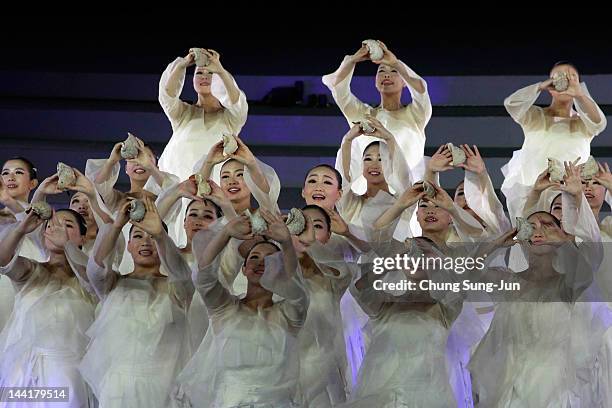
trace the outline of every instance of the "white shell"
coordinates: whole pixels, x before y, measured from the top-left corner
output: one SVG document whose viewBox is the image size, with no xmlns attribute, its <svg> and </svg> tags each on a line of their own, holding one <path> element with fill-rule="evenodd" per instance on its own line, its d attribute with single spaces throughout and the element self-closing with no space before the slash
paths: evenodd
<svg viewBox="0 0 612 408">
<path fill-rule="evenodd" d="M 223 143 L 224 155 L 228 156 L 234 153 L 238 150 L 238 145 L 236 140 L 234 136 L 225 134 L 223 134 Z"/>
<path fill-rule="evenodd" d="M 424 181 L 423 184 L 424 191 L 426 196 L 430 198 L 431 198 L 435 197 L 436 193 L 436 190 L 430 182 Z"/>
<path fill-rule="evenodd" d="M 57 187 L 60 189 L 64 189 L 75 184 L 76 180 L 76 175 L 73 169 L 69 166 L 61 162 L 59 162 L 57 166 L 57 170 L 58 178 Z"/>
<path fill-rule="evenodd" d="M 304 230 L 306 225 L 306 221 L 303 213 L 300 209 L 292 208 L 289 213 L 286 222 L 287 227 L 291 235 L 297 235 L 301 234 Z"/>
<path fill-rule="evenodd" d="M 259 211 L 252 213 L 247 209 L 244 213 L 250 218 L 251 226 L 251 230 L 252 234 L 256 235 L 260 235 L 264 233 L 268 228 L 267 222 L 265 220 L 259 213 Z"/>
<path fill-rule="evenodd" d="M 559 160 L 552 158 L 548 158 L 548 172 L 550 175 L 550 181 L 555 182 L 559 182 L 563 181 L 565 174 L 565 168 L 563 164 Z"/>
<path fill-rule="evenodd" d="M 516 217 L 516 224 L 518 232 L 516 236 L 517 240 L 521 241 L 525 241 L 529 240 L 532 236 L 534 232 L 533 226 L 524 218 L 520 217 Z"/>
<path fill-rule="evenodd" d="M 200 67 L 204 67 L 209 65 L 209 59 L 207 55 L 203 52 L 202 48 L 191 48 L 189 51 L 193 53 L 195 57 L 195 60 L 196 66 Z"/>
<path fill-rule="evenodd" d="M 366 133 L 373 133 L 376 129 L 374 125 L 369 121 L 364 119 L 364 120 L 360 122 L 361 129 Z"/>
<path fill-rule="evenodd" d="M 212 189 L 207 179 L 206 179 L 200 174 L 195 174 L 195 179 L 197 186 L 197 191 L 196 195 L 200 197 L 211 194 L 212 190 Z"/>
<path fill-rule="evenodd" d="M 585 180 L 589 180 L 593 178 L 599 171 L 599 167 L 597 162 L 594 158 L 593 156 L 590 156 L 588 160 L 584 164 L 581 169 L 581 178 Z"/>
<path fill-rule="evenodd" d="M 369 51 L 370 59 L 373 61 L 379 60 L 383 58 L 384 53 L 382 48 L 377 41 L 372 39 L 367 39 L 369 40 L 364 40 L 362 43 L 366 45 Z"/>
<path fill-rule="evenodd" d="M 465 163 L 466 159 L 466 157 L 465 153 L 462 149 L 455 146 L 451 143 L 447 143 L 447 147 L 450 152 L 451 152 L 452 156 L 452 161 L 451 165 L 454 166 Z"/>
<path fill-rule="evenodd" d="M 129 213 L 130 220 L 137 222 L 139 222 L 143 220 L 145 216 L 146 210 L 144 203 L 140 200 L 133 200 L 131 203 Z"/>
<path fill-rule="evenodd" d="M 133 159 L 137 157 L 139 152 L 138 149 L 138 144 L 137 140 L 134 135 L 128 132 L 128 137 L 123 143 L 122 141 L 121 154 L 122 158 L 127 159 Z"/>
<path fill-rule="evenodd" d="M 36 214 L 43 220 L 47 220 L 51 218 L 53 214 L 53 211 L 51 207 L 48 203 L 41 201 L 42 202 L 38 202 L 31 204 L 31 210 Z"/>
<path fill-rule="evenodd" d="M 569 85 L 569 79 L 566 72 L 557 72 L 553 77 L 553 85 L 555 89 L 556 90 L 560 92 L 566 91 L 568 89 Z"/>
</svg>

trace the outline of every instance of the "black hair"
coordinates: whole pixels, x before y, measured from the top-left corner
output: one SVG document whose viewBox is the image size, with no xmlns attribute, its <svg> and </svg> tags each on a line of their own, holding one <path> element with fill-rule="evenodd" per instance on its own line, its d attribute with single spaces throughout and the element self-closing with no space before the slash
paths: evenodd
<svg viewBox="0 0 612 408">
<path fill-rule="evenodd" d="M 128 242 L 131 238 L 131 236 L 133 229 L 135 226 L 133 223 L 130 227 L 128 235 Z M 168 233 L 168 227 L 165 222 L 162 221 L 162 226 L 165 232 Z"/>
<path fill-rule="evenodd" d="M 571 62 L 566 60 L 560 60 L 553 65 L 550 71 L 551 73 L 552 71 L 552 70 L 558 66 L 565 65 L 567 65 L 573 68 L 577 71 L 578 75 L 580 75 L 580 71 L 579 70 L 574 63 Z"/>
<path fill-rule="evenodd" d="M 240 163 L 239 161 L 233 158 L 231 158 L 227 160 L 221 165 L 221 167 L 220 171 L 222 171 L 223 167 L 231 162 L 235 162 Z"/>
<path fill-rule="evenodd" d="M 62 208 L 64 209 L 60 209 L 56 210 L 56 214 L 62 212 L 67 212 L 73 215 L 75 218 L 79 227 L 80 235 L 84 237 L 87 233 L 87 224 L 85 218 L 79 213 L 74 210 L 67 208 Z"/>
<path fill-rule="evenodd" d="M 363 156 L 365 156 L 365 152 L 372 146 L 375 145 L 380 147 L 380 141 L 374 141 L 367 145 L 363 152 Z"/>
<path fill-rule="evenodd" d="M 220 207 L 212 201 L 205 198 L 204 203 L 207 205 L 209 205 L 213 207 L 215 211 L 216 217 L 219 218 L 223 217 L 223 213 Z M 192 199 L 187 206 L 185 214 L 187 215 L 188 212 L 191 205 L 195 202 L 200 202 L 199 200 L 193 199 Z"/>
<path fill-rule="evenodd" d="M 553 215 L 549 212 L 545 211 L 535 211 L 528 216 L 527 219 L 531 218 L 533 215 L 542 214 L 546 214 L 550 216 L 553 220 L 556 225 L 561 229 L 562 229 L 561 222 Z"/>
<path fill-rule="evenodd" d="M 338 170 L 332 166 L 327 164 L 322 163 L 315 166 L 309 169 L 306 174 L 306 179 L 310 173 L 314 170 L 318 168 L 325 168 L 332 171 L 334 174 L 337 180 L 338 184 L 338 189 L 341 190 L 342 188 L 343 181 L 342 176 Z"/>
<path fill-rule="evenodd" d="M 302 211 L 308 210 L 312 209 L 317 210 L 323 214 L 326 224 L 327 222 L 328 229 L 331 233 L 331 219 L 328 213 L 322 207 L 312 204 L 314 205 L 307 205 L 303 207 L 302 206 Z"/>
<path fill-rule="evenodd" d="M 17 156 L 18 157 L 14 157 L 7 159 L 4 163 L 5 165 L 7 161 L 13 160 L 17 160 L 21 161 L 25 163 L 27 168 L 28 168 L 29 175 L 31 180 L 37 180 L 37 169 L 33 163 L 25 157 Z"/>
<path fill-rule="evenodd" d="M 255 243 L 248 251 L 244 259 L 243 266 L 246 266 L 246 263 L 249 256 L 255 247 L 261 244 L 268 244 L 274 247 L 277 251 L 281 251 L 280 247 L 275 243 L 266 239 L 263 240 Z"/>
</svg>

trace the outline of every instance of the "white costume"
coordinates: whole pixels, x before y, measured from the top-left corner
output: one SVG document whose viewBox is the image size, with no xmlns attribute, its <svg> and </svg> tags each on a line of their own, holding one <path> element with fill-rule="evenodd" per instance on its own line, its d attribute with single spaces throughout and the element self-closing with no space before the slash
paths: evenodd
<svg viewBox="0 0 612 408">
<path fill-rule="evenodd" d="M 102 307 L 94 323 L 87 333 L 91 341 L 79 367 L 83 376 L 95 392 L 100 408 L 122 408 L 153 407 L 165 408 L 170 406 L 170 396 L 175 378 L 189 357 L 191 350 L 186 319 L 186 312 L 193 293 L 189 268 L 170 239 L 166 235 L 161 245 L 157 243 L 159 256 L 170 277 L 152 277 L 148 279 L 136 279 L 119 275 L 110 268 L 110 255 L 105 267 L 98 265 L 93 257 L 88 261 L 87 274 L 92 285 L 102 300 Z M 101 228 L 95 247 L 108 233 L 108 225 Z"/>
<path fill-rule="evenodd" d="M 194 166 L 199 159 L 208 152 L 213 145 L 222 140 L 223 133 L 238 135 L 246 120 L 248 108 L 246 97 L 241 90 L 236 103 L 231 102 L 224 84 L 220 77 L 216 74 L 212 75 L 211 94 L 218 99 L 224 109 L 214 113 L 205 113 L 201 107 L 181 101 L 180 96 L 184 84 L 186 67 L 184 58 L 179 57 L 168 66 L 162 75 L 159 86 L 159 101 L 171 124 L 173 134 L 159 160 L 159 169 L 177 175 L 181 181 L 194 174 Z"/>
<path fill-rule="evenodd" d="M 224 287 L 218 277 L 219 256 L 211 265 L 199 270 L 194 277 L 195 285 L 205 302 L 210 318 L 210 325 L 204 340 L 177 380 L 180 386 L 176 401 L 192 408 L 228 408 L 244 406 L 280 408 L 294 407 L 297 399 L 299 368 L 297 336 L 304 323 L 308 306 L 308 297 L 303 287 L 301 274 L 298 270 L 291 273 L 285 269 L 280 251 L 265 258 L 265 271 L 260 281 L 263 287 L 285 299 L 270 307 L 255 311 L 247 307 Z M 194 253 L 198 255 L 214 235 L 213 231 L 200 231 L 194 239 Z"/>
<path fill-rule="evenodd" d="M 417 179 L 421 179 L 424 172 L 423 161 L 425 142 L 425 128 L 431 117 L 432 109 L 431 103 L 427 89 L 427 83 L 411 69 L 402 63 L 412 78 L 420 79 L 425 88 L 424 92 L 420 93 L 411 87 L 408 82 L 404 81 L 409 90 L 412 97 L 412 103 L 395 111 L 390 111 L 381 107 L 373 108 L 361 101 L 351 92 L 350 85 L 354 69 L 340 82 L 334 85 L 338 72 L 326 75 L 322 79 L 323 83 L 330 89 L 335 101 L 352 128 L 353 122 L 362 121 L 367 113 L 376 117 L 395 137 L 396 142 L 410 169 Z M 358 147 L 356 151 L 363 151 L 368 144 L 379 139 L 367 136 L 361 136 L 354 141 Z M 366 187 L 365 179 L 359 174 L 354 187 L 355 193 L 364 194 Z M 342 165 L 341 151 L 339 152 L 336 162 L 336 168 L 341 171 Z"/>
<path fill-rule="evenodd" d="M 540 93 L 538 83 L 521 89 L 509 96 L 504 102 L 507 111 L 516 122 L 521 125 L 525 137 L 524 142 L 520 150 L 514 152 L 512 159 L 502 168 L 505 179 L 501 188 L 507 199 L 507 207 L 512 220 L 521 214 L 526 197 L 539 174 L 547 168 L 547 158 L 554 158 L 561 161 L 573 161 L 580 157 L 580 163 L 586 162 L 590 154 L 590 143 L 593 138 L 604 130 L 607 122 L 603 112 L 598 108 L 600 123 L 595 123 L 588 117 L 580 103 L 576 99 L 574 102 L 578 115 L 569 118 L 555 117 L 546 115 L 544 109 L 534 105 Z M 587 97 L 591 98 L 583 82 L 581 85 Z"/>
<path fill-rule="evenodd" d="M 0 336 L 0 387 L 68 387 L 69 401 L 65 406 L 72 408 L 86 408 L 93 407 L 93 396 L 78 370 L 78 365 L 82 358 L 88 341 L 86 332 L 93 320 L 94 314 L 94 299 L 84 288 L 88 286 L 74 270 L 76 276 L 68 279 L 62 279 L 54 275 L 47 265 L 19 256 L 14 256 L 10 263 L 0 269 L 0 273 L 13 281 L 17 290 L 13 312 Z M 34 402 L 12 403 L 2 402 L 1 407 L 28 407 L 49 408 L 57 406 L 59 402 Z"/>
</svg>

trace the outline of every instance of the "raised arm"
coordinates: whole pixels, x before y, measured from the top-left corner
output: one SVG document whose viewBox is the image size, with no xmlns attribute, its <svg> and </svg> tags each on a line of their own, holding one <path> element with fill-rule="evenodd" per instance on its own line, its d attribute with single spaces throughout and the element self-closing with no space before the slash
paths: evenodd
<svg viewBox="0 0 612 408">
<path fill-rule="evenodd" d="M 533 126 L 543 114 L 542 109 L 534 105 L 542 90 L 547 89 L 552 85 L 552 79 L 545 80 L 547 81 L 534 84 L 518 90 L 509 96 L 504 101 L 504 106 L 512 118 L 524 128 L 528 128 Z"/>
<path fill-rule="evenodd" d="M 334 99 L 345 116 L 350 121 L 356 121 L 361 120 L 363 115 L 367 112 L 367 106 L 362 102 L 351 92 L 350 83 L 356 63 L 369 60 L 369 52 L 367 46 L 363 45 L 355 54 L 345 56 L 339 68 L 334 73 L 326 75 L 321 79 L 332 93 Z"/>
<path fill-rule="evenodd" d="M 265 272 L 260 281 L 262 286 L 274 293 L 284 298 L 281 307 L 282 312 L 290 325 L 297 328 L 302 327 L 305 321 L 308 307 L 308 297 L 303 285 L 303 278 L 299 269 L 297 258 L 290 233 L 280 214 L 275 214 L 260 208 L 260 213 L 269 226 L 264 236 L 281 243 L 282 260 L 275 254 L 265 258 Z"/>
<path fill-rule="evenodd" d="M 20 283 L 26 281 L 32 272 L 32 262 L 25 258 L 18 256 L 18 251 L 20 244 L 25 236 L 38 228 L 43 224 L 43 220 L 38 217 L 33 211 L 28 211 L 25 217 L 19 222 L 7 227 L 3 228 L 0 238 L 0 273 L 9 277 L 12 281 Z"/>
<path fill-rule="evenodd" d="M 251 229 L 248 217 L 244 216 L 240 216 L 233 219 L 218 232 L 206 230 L 201 231 L 196 234 L 193 241 L 193 251 L 198 263 L 198 270 L 194 272 L 193 279 L 195 287 L 199 292 L 208 310 L 210 315 L 221 312 L 223 309 L 233 302 L 233 297 L 225 286 L 220 281 L 219 276 L 220 254 L 227 245 L 232 237 L 239 239 L 248 239 L 252 238 Z"/>
<path fill-rule="evenodd" d="M 180 100 L 180 96 L 184 83 L 187 67 L 193 65 L 195 60 L 193 53 L 190 52 L 185 58 L 178 57 L 171 63 L 170 63 L 162 75 L 160 80 L 158 97 L 160 104 L 170 121 L 174 129 L 181 119 L 187 105 L 186 103 Z"/>
</svg>

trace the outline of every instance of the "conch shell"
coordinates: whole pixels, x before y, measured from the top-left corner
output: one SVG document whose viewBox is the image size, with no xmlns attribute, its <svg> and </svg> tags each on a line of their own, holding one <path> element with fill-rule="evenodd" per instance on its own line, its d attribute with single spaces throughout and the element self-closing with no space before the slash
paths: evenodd
<svg viewBox="0 0 612 408">
<path fill-rule="evenodd" d="M 426 181 L 423 181 L 423 187 L 425 194 L 427 197 L 431 198 L 435 197 L 436 193 L 436 189 L 434 188 L 432 184 Z"/>
<path fill-rule="evenodd" d="M 250 218 L 251 226 L 251 232 L 255 235 L 260 235 L 264 233 L 268 228 L 267 222 L 265 220 L 259 213 L 258 211 L 252 213 L 248 210 L 246 210 L 245 213 Z"/>
<path fill-rule="evenodd" d="M 290 211 L 286 220 L 286 225 L 291 235 L 299 235 L 304 231 L 306 224 L 305 216 L 301 210 L 293 207 Z"/>
<path fill-rule="evenodd" d="M 552 158 L 548 158 L 548 172 L 550 175 L 550 181 L 555 182 L 559 182 L 563 181 L 565 174 L 565 168 L 563 164 L 559 160 Z"/>
<path fill-rule="evenodd" d="M 599 167 L 597 162 L 593 156 L 590 156 L 588 160 L 584 163 L 581 169 L 581 178 L 585 180 L 591 180 L 599 171 Z"/>
<path fill-rule="evenodd" d="M 129 216 L 131 221 L 139 222 L 143 220 L 145 216 L 146 210 L 144 203 L 140 200 L 133 200 L 130 205 Z"/>
<path fill-rule="evenodd" d="M 204 67 L 209 65 L 210 62 L 208 56 L 204 53 L 202 48 L 190 48 L 189 52 L 194 54 L 196 66 L 200 67 Z"/>
<path fill-rule="evenodd" d="M 456 166 L 465 162 L 466 161 L 466 157 L 465 153 L 462 149 L 455 146 L 451 143 L 447 143 L 447 147 L 450 152 L 451 152 L 452 156 L 452 166 Z"/>
<path fill-rule="evenodd" d="M 225 134 L 223 134 L 223 152 L 225 156 L 228 156 L 234 153 L 238 150 L 238 145 L 236 140 L 234 136 Z"/>
<path fill-rule="evenodd" d="M 51 207 L 47 202 L 41 201 L 31 204 L 31 205 L 30 209 L 43 220 L 48 220 L 52 217 L 53 211 Z"/>
<path fill-rule="evenodd" d="M 69 166 L 61 162 L 59 162 L 57 166 L 58 181 L 57 184 L 58 189 L 64 189 L 75 184 L 77 177 L 73 169 Z"/>
<path fill-rule="evenodd" d="M 367 39 L 369 40 L 365 40 L 361 43 L 366 45 L 369 51 L 370 59 L 373 61 L 381 60 L 382 59 L 384 54 L 383 51 L 382 47 L 379 45 L 378 41 L 371 39 Z"/>
<path fill-rule="evenodd" d="M 199 174 L 195 174 L 195 179 L 197 187 L 197 191 L 196 195 L 200 197 L 202 197 L 206 195 L 210 195 L 212 191 L 212 189 L 207 179 L 205 179 L 202 175 L 198 173 Z"/>
<path fill-rule="evenodd" d="M 567 90 L 569 86 L 569 79 L 567 73 L 563 72 L 558 72 L 553 75 L 553 85 L 556 91 L 563 92 Z"/>
<path fill-rule="evenodd" d="M 517 217 L 516 220 L 517 229 L 518 231 L 516 236 L 517 240 L 521 241 L 525 241 L 529 240 L 532 236 L 534 232 L 533 226 L 524 218 L 520 217 Z"/>
<path fill-rule="evenodd" d="M 127 159 L 135 159 L 138 155 L 139 151 L 138 150 L 138 142 L 135 136 L 128 132 L 128 137 L 123 143 L 122 141 L 121 154 L 122 158 Z"/>
</svg>

